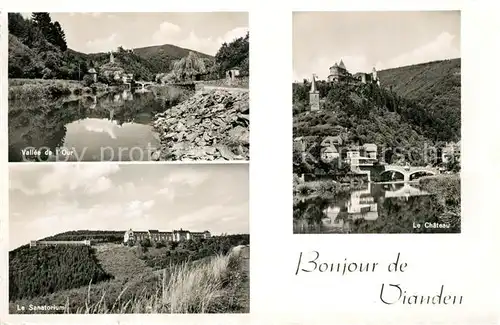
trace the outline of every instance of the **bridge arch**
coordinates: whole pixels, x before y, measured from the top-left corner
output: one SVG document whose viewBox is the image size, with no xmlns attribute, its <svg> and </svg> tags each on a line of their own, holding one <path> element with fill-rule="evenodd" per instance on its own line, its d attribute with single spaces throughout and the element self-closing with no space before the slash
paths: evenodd
<svg viewBox="0 0 500 325">
<path fill-rule="evenodd" d="M 389 168 L 381 172 L 380 175 L 381 176 L 388 173 L 392 173 L 392 176 L 397 175 L 399 175 L 401 180 L 405 180 L 407 178 L 405 173 L 401 170 Z"/>
<path fill-rule="evenodd" d="M 411 181 L 413 179 L 412 176 L 414 176 L 417 174 L 425 174 L 416 178 L 419 178 L 425 176 L 427 176 L 432 175 L 432 176 L 436 175 L 436 172 L 431 170 L 422 169 L 420 170 L 413 170 L 409 173 L 408 177 Z"/>
</svg>

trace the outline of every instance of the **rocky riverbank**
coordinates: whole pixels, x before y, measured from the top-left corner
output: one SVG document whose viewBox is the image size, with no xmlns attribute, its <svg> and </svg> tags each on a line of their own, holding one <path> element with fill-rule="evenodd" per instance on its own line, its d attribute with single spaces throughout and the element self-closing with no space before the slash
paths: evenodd
<svg viewBox="0 0 500 325">
<path fill-rule="evenodd" d="M 249 96 L 248 92 L 221 90 L 217 89 L 201 91 L 185 101 L 163 112 L 156 115 L 153 124 L 160 137 L 161 147 L 152 157 L 156 160 L 249 160 Z"/>
</svg>

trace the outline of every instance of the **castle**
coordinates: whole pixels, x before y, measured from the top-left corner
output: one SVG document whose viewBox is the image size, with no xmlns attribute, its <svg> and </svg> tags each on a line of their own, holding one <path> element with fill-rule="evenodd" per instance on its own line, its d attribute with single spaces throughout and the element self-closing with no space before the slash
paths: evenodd
<svg viewBox="0 0 500 325">
<path fill-rule="evenodd" d="M 178 242 L 186 240 L 201 239 L 206 239 L 211 237 L 210 231 L 198 232 L 191 232 L 183 229 L 177 230 L 170 232 L 161 232 L 157 230 L 138 231 L 134 231 L 130 229 L 124 233 L 124 244 L 140 242 L 142 240 L 148 239 L 151 243 L 164 241 L 169 242 Z"/>
<path fill-rule="evenodd" d="M 341 59 L 339 64 L 335 63 L 334 65 L 329 68 L 329 74 L 327 78 L 327 82 L 339 82 L 349 80 L 354 80 L 354 81 L 366 84 L 367 83 L 372 83 L 376 84 L 380 87 L 380 81 L 377 74 L 377 70 L 373 66 L 372 73 L 367 73 L 359 72 L 353 75 L 350 74 L 342 60 Z M 311 88 L 309 94 L 309 102 L 311 111 L 320 111 L 320 103 L 319 92 L 316 85 L 315 75 L 313 73 L 311 84 Z"/>
<path fill-rule="evenodd" d="M 372 73 L 367 73 L 359 72 L 353 75 L 350 74 L 342 60 L 341 59 L 339 64 L 335 63 L 334 65 L 329 68 L 328 82 L 338 82 L 346 79 L 352 76 L 356 80 L 362 83 L 367 83 L 371 82 L 380 85 L 380 81 L 378 78 L 376 69 L 373 66 Z"/>
</svg>

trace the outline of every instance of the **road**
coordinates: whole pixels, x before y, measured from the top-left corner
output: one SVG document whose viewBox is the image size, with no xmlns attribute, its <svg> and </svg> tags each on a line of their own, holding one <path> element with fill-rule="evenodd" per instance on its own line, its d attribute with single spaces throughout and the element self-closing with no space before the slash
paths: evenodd
<svg viewBox="0 0 500 325">
<path fill-rule="evenodd" d="M 210 86 L 205 86 L 204 84 L 203 89 L 206 90 L 220 90 L 235 91 L 239 91 L 248 92 L 249 90 L 248 88 L 244 88 L 228 87 Z"/>
</svg>

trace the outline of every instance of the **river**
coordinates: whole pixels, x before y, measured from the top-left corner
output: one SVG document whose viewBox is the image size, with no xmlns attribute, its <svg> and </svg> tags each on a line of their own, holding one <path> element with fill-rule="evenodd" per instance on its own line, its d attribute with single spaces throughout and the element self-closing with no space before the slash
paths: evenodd
<svg viewBox="0 0 500 325">
<path fill-rule="evenodd" d="M 402 183 L 382 184 L 368 183 L 364 188 L 347 190 L 330 197 L 324 195 L 297 199 L 294 205 L 294 214 L 293 223 L 294 233 L 460 233 L 460 226 L 446 222 L 441 218 L 444 212 L 443 207 L 436 197 L 418 187 L 418 183 Z"/>
<path fill-rule="evenodd" d="M 142 93 L 126 90 L 118 93 L 110 93 L 100 96 L 90 95 L 77 97 L 73 96 L 60 98 L 53 100 L 46 99 L 33 101 L 9 100 L 9 162 L 29 161 L 146 161 L 151 160 L 151 155 L 159 146 L 159 137 L 150 124 L 155 114 L 168 108 L 165 100 L 157 97 L 151 92 Z M 22 151 L 28 148 L 33 150 Z"/>
</svg>

